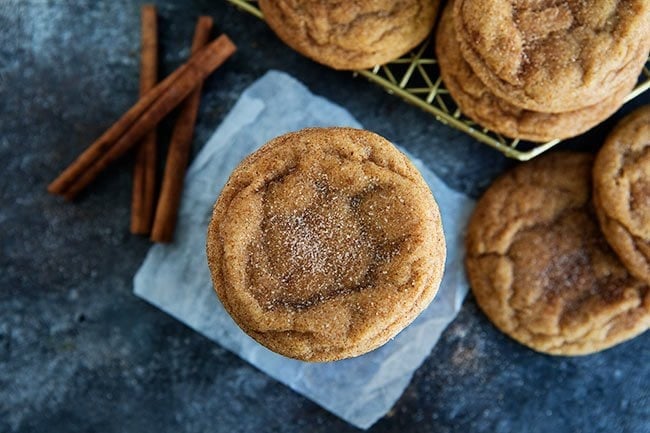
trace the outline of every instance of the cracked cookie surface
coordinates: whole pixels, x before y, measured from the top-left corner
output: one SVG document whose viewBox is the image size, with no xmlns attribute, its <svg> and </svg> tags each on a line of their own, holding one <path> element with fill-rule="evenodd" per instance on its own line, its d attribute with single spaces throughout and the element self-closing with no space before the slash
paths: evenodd
<svg viewBox="0 0 650 433">
<path fill-rule="evenodd" d="M 506 136 L 533 141 L 545 142 L 554 139 L 563 139 L 581 134 L 613 114 L 622 104 L 625 97 L 633 88 L 636 83 L 636 77 L 625 83 L 604 100 L 592 106 L 564 113 L 543 113 L 519 108 L 493 94 L 478 77 L 461 55 L 453 21 L 453 2 L 450 1 L 444 9 L 436 32 L 436 52 L 442 78 L 447 89 L 463 113 L 481 125 Z"/>
<path fill-rule="evenodd" d="M 321 0 L 260 0 L 259 4 L 265 19 L 274 32 L 288 45 L 309 58 L 333 68 L 346 70 L 369 68 L 392 60 L 407 52 L 425 39 L 433 27 L 439 0 L 365 0 L 359 1 Z"/>
<path fill-rule="evenodd" d="M 385 139 L 371 132 L 348 128 L 312 128 L 281 136 L 272 140 L 242 162 L 233 172 L 215 205 L 207 236 L 207 255 L 215 289 L 225 308 L 242 329 L 261 344 L 283 355 L 307 361 L 330 361 L 363 354 L 385 343 L 411 322 L 432 300 L 440 284 L 446 253 L 439 210 L 428 187 L 417 170 L 404 155 Z"/>
<path fill-rule="evenodd" d="M 603 350 L 644 332 L 650 325 L 650 289 L 647 284 L 631 276 L 604 239 L 591 206 L 591 173 L 593 156 L 580 153 L 557 152 L 518 166 L 495 181 L 479 201 L 468 226 L 466 264 L 473 292 L 480 307 L 499 329 L 521 343 L 537 351 L 558 355 L 581 355 Z"/>
<path fill-rule="evenodd" d="M 594 183 L 594 202 L 602 230 L 611 246 L 631 273 L 650 284 L 650 105 L 637 110 L 622 120 L 609 136 L 597 156 L 593 171 Z"/>
<path fill-rule="evenodd" d="M 650 48 L 650 3 L 646 0 L 597 0 L 593 1 L 575 0 L 457 0 L 455 4 L 455 25 L 463 55 L 479 78 L 498 96 L 520 107 L 541 112 L 564 112 L 595 104 L 604 99 L 611 91 L 640 73 Z"/>
</svg>

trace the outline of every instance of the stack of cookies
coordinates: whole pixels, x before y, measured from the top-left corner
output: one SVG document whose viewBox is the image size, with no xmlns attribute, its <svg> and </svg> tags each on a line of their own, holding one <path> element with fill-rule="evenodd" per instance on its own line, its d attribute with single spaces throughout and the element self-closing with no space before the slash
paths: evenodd
<svg viewBox="0 0 650 433">
<path fill-rule="evenodd" d="M 245 332 L 261 344 L 282 355 L 310 362 L 333 361 L 363 354 L 384 344 L 415 319 L 429 304 L 438 290 L 445 265 L 446 249 L 441 219 L 437 204 L 422 176 L 404 154 L 382 137 L 368 131 L 349 128 L 309 128 L 273 139 L 247 158 L 234 170 L 216 202 L 207 235 L 207 257 L 215 289 L 225 309 Z"/>
<path fill-rule="evenodd" d="M 466 265 L 473 292 L 480 307 L 498 328 L 521 343 L 541 352 L 558 355 L 580 355 L 603 350 L 642 333 L 650 327 L 650 105 L 625 118 L 611 134 L 595 159 L 587 153 L 557 152 L 520 165 L 494 182 L 479 201 L 468 228 Z"/>
<path fill-rule="evenodd" d="M 650 50 L 650 2 L 643 0 L 606 1 L 496 0 L 450 0 L 443 13 L 436 35 L 436 50 L 442 78 L 449 92 L 463 113 L 484 127 L 507 136 L 540 142 L 571 137 L 588 130 L 616 112 L 636 83 Z"/>
</svg>

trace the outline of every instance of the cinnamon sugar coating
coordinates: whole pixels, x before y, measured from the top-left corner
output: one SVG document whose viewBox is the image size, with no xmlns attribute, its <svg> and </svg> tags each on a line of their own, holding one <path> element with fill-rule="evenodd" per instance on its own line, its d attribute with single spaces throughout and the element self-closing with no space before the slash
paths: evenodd
<svg viewBox="0 0 650 433">
<path fill-rule="evenodd" d="M 558 355 L 581 355 L 603 350 L 644 332 L 650 325 L 650 287 L 630 274 L 604 239 L 591 206 L 591 173 L 593 158 L 590 154 L 556 152 L 518 166 L 495 181 L 480 199 L 468 226 L 466 264 L 473 292 L 480 307 L 499 329 L 521 343 L 537 351 Z"/>
<path fill-rule="evenodd" d="M 650 50 L 650 2 L 645 0 L 458 0 L 454 4 L 456 30 L 463 55 L 479 78 L 498 96 L 519 107 L 542 112 L 564 112 L 595 104 L 604 99 L 610 92 L 639 74 Z"/>
<path fill-rule="evenodd" d="M 358 1 L 322 0 L 260 0 L 259 4 L 267 23 L 283 42 L 302 54 L 318 62 L 336 69 L 348 70 L 369 68 L 392 60 L 407 52 L 427 37 L 434 25 L 439 0 L 364 0 Z"/>
<path fill-rule="evenodd" d="M 311 128 L 275 138 L 244 160 L 230 177 L 215 206 L 207 237 L 207 254 L 216 292 L 227 310 L 242 329 L 261 344 L 283 355 L 307 361 L 330 361 L 363 354 L 385 343 L 413 320 L 433 299 L 441 280 L 445 258 L 445 246 L 439 211 L 428 187 L 417 170 L 393 145 L 374 133 L 350 128 Z"/>
<path fill-rule="evenodd" d="M 445 8 L 437 28 L 436 41 L 436 52 L 442 78 L 448 91 L 463 113 L 481 125 L 506 136 L 531 141 L 544 142 L 555 139 L 564 139 L 581 134 L 607 118 L 621 106 L 625 97 L 633 88 L 637 81 L 637 76 L 632 76 L 603 100 L 593 105 L 562 113 L 546 113 L 520 108 L 497 96 L 482 82 L 462 56 L 457 38 L 453 20 L 453 1 L 450 1 Z"/>
</svg>

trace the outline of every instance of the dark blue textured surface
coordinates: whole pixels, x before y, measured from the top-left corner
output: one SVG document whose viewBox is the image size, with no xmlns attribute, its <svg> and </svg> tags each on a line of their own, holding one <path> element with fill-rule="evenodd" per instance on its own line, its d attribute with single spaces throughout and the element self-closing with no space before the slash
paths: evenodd
<svg viewBox="0 0 650 433">
<path fill-rule="evenodd" d="M 45 193 L 45 185 L 133 102 L 138 88 L 139 1 L 0 0 L 0 285 L 0 431 L 133 432 L 328 432 L 354 429 L 132 295 L 130 282 L 150 243 L 128 233 L 131 163 L 122 161 L 99 178 L 76 204 L 67 204 Z M 580 358 L 553 358 L 531 352 L 496 331 L 479 311 L 470 296 L 457 320 L 451 325 L 394 409 L 371 430 L 378 432 L 650 432 L 650 333 L 601 354 Z M 200 13 L 214 16 L 217 30 L 227 32 L 240 47 L 240 52 L 213 76 L 206 86 L 193 148 L 197 151 L 246 87 L 269 68 L 288 71 L 315 91 L 348 108 L 367 127 L 408 148 L 453 186 L 476 197 L 511 161 L 387 94 L 364 80 L 320 67 L 285 48 L 262 23 L 219 0 L 189 1 L 158 1 L 163 50 L 162 69 L 168 73 L 187 56 L 195 19 Z M 594 149 L 611 127 L 613 119 L 582 138 L 561 146 Z M 633 105 L 650 102 L 646 95 Z M 168 125 L 161 136 L 168 137 Z"/>
</svg>

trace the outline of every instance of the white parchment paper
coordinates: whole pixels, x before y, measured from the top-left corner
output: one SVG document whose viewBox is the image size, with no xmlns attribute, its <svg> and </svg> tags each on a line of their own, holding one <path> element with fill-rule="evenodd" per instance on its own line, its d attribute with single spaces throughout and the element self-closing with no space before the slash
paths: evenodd
<svg viewBox="0 0 650 433">
<path fill-rule="evenodd" d="M 134 290 L 136 295 L 156 306 L 331 412 L 360 428 L 368 428 L 388 411 L 404 391 L 414 372 L 428 355 L 443 331 L 458 313 L 468 289 L 462 262 L 463 254 L 462 232 L 473 204 L 472 200 L 448 187 L 417 159 L 413 160 L 432 190 L 441 210 L 448 251 L 446 269 L 440 290 L 432 304 L 408 327 L 383 347 L 360 357 L 331 363 L 313 364 L 289 359 L 267 350 L 243 333 L 224 310 L 212 288 L 205 252 L 206 231 L 213 204 L 232 171 L 241 160 L 273 137 L 309 126 L 361 126 L 345 109 L 311 93 L 305 86 L 283 72 L 270 71 L 248 88 L 193 162 L 187 174 L 174 244 L 168 245 L 154 245 L 134 278 Z"/>
</svg>

